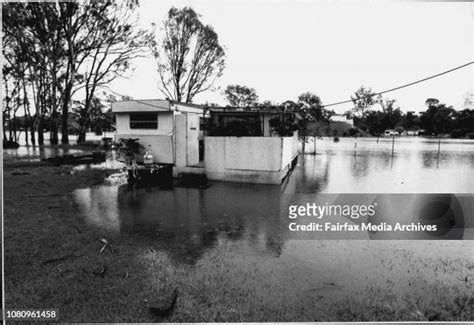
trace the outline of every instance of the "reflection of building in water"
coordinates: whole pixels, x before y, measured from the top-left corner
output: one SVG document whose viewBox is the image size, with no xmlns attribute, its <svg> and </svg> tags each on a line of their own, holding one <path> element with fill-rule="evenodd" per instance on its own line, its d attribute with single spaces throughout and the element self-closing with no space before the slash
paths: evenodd
<svg viewBox="0 0 474 325">
<path fill-rule="evenodd" d="M 219 241 L 247 241 L 254 244 L 250 247 L 277 257 L 281 254 L 283 243 L 280 226 L 280 186 L 230 183 L 216 183 L 205 190 L 182 188 L 175 188 L 171 190 L 147 189 L 136 190 L 123 186 L 100 187 L 75 191 L 73 197 L 85 219 L 93 225 L 113 231 L 120 232 L 126 236 L 134 236 L 138 243 L 166 251 L 172 259 L 180 263 L 194 264 L 207 250 L 216 246 Z"/>
<path fill-rule="evenodd" d="M 318 156 L 320 155 L 308 155 L 303 157 L 293 171 L 291 176 L 284 185 L 284 193 L 290 195 L 297 193 L 318 193 L 324 190 L 328 182 L 332 155 Z"/>
<path fill-rule="evenodd" d="M 121 227 L 117 202 L 118 187 L 103 187 L 98 188 L 93 188 L 77 189 L 72 193 L 73 201 L 87 222 L 94 226 L 104 230 L 119 231 Z"/>
</svg>

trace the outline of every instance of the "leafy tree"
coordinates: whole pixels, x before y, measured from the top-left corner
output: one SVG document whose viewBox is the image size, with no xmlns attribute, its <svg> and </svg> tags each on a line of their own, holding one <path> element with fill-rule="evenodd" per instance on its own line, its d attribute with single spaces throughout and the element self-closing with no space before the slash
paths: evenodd
<svg viewBox="0 0 474 325">
<path fill-rule="evenodd" d="M 455 123 L 456 112 L 450 105 L 449 107 L 444 104 L 439 104 L 439 100 L 437 103 L 432 102 L 426 111 L 421 114 L 420 120 L 423 127 L 427 133 L 431 134 L 450 133 L 452 130 Z"/>
<path fill-rule="evenodd" d="M 139 4 L 130 1 L 121 3 L 109 2 L 105 2 L 103 5 L 92 9 L 97 11 L 97 18 L 87 22 L 84 28 L 89 31 L 89 37 L 88 42 L 94 48 L 84 62 L 84 74 L 80 76 L 83 81 L 78 89 L 83 89 L 85 94 L 83 105 L 81 107 L 81 116 L 86 117 L 92 114 L 94 109 L 93 104 L 98 88 L 105 87 L 118 77 L 121 77 L 129 69 L 132 60 L 145 54 L 145 49 L 151 44 L 152 38 L 152 34 L 144 30 L 140 29 L 136 26 L 137 18 L 135 14 L 135 10 Z M 92 120 L 81 119 L 78 141 L 79 144 L 85 140 L 87 125 Z"/>
<path fill-rule="evenodd" d="M 435 98 L 428 98 L 425 102 L 425 104 L 427 107 L 436 106 L 439 104 L 439 100 Z"/>
<path fill-rule="evenodd" d="M 34 143 L 34 129 L 38 129 L 38 141 L 41 146 L 44 142 L 43 130 L 47 128 L 51 130 L 51 144 L 59 143 L 58 130 L 61 124 L 62 136 L 61 143 L 68 143 L 68 133 L 69 113 L 73 96 L 78 95 L 78 91 L 83 90 L 84 97 L 83 116 L 87 115 L 97 89 L 105 87 L 114 79 L 121 76 L 130 66 L 130 62 L 151 39 L 149 33 L 137 29 L 132 15 L 138 4 L 137 0 L 128 0 L 118 3 L 111 1 L 88 1 L 9 3 L 3 4 L 3 19 L 2 23 L 6 47 L 2 48 L 4 56 L 9 58 L 10 66 L 16 69 L 7 75 L 9 91 L 14 83 L 22 92 L 23 101 L 15 103 L 16 110 L 21 103 L 30 116 L 30 104 L 27 97 L 33 97 L 35 116 L 30 119 L 32 134 L 32 139 Z M 10 105 L 4 112 L 4 116 L 9 117 Z M 13 105 L 10 96 L 3 99 Z M 84 127 L 80 127 L 81 135 L 85 134 Z M 83 135 L 78 141 L 85 140 Z"/>
<path fill-rule="evenodd" d="M 375 94 L 372 90 L 371 88 L 367 88 L 363 86 L 361 86 L 354 94 L 351 98 L 354 104 L 354 112 L 355 114 L 360 116 L 364 116 L 370 107 L 377 103 L 377 99 L 375 98 Z"/>
<path fill-rule="evenodd" d="M 464 129 L 466 133 L 467 132 L 474 132 L 474 109 L 465 109 L 458 112 L 457 111 L 456 118 L 456 127 L 460 129 Z"/>
<path fill-rule="evenodd" d="M 153 44 L 154 53 L 158 66 L 158 72 L 160 79 L 159 89 L 171 100 L 190 103 L 196 94 L 212 89 L 215 80 L 222 75 L 225 64 L 225 53 L 223 47 L 219 44 L 218 35 L 211 26 L 202 24 L 200 17 L 192 8 L 187 7 L 180 9 L 172 7 L 168 13 L 168 18 L 163 25 L 164 33 L 161 44 Z"/>
<path fill-rule="evenodd" d="M 254 88 L 250 88 L 246 86 L 236 85 L 228 85 L 224 91 L 224 95 L 227 100 L 231 106 L 236 107 L 248 107 L 253 106 L 257 104 L 258 97 Z"/>
<path fill-rule="evenodd" d="M 305 145 L 308 140 L 308 127 L 311 122 L 328 122 L 330 115 L 330 111 L 325 110 L 322 106 L 322 103 L 320 97 L 310 92 L 306 92 L 298 96 L 298 103 L 295 110 L 298 119 L 299 137 L 302 142 L 302 149 L 304 154 L 305 149 Z"/>
</svg>

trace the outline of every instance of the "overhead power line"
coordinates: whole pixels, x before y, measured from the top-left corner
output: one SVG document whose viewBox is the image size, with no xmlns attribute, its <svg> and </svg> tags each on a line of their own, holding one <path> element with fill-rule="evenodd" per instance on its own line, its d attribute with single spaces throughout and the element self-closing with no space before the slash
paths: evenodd
<svg viewBox="0 0 474 325">
<path fill-rule="evenodd" d="M 404 88 L 423 82 L 440 76 L 468 66 L 472 64 L 474 64 L 474 60 L 465 64 L 451 69 L 431 76 L 422 79 L 406 84 L 393 88 L 372 94 L 366 97 L 371 97 L 379 95 L 397 90 Z M 353 102 L 352 98 L 351 100 L 347 100 L 333 103 L 324 105 L 322 105 L 322 107 L 326 107 L 338 105 L 347 103 L 351 103 Z"/>
</svg>

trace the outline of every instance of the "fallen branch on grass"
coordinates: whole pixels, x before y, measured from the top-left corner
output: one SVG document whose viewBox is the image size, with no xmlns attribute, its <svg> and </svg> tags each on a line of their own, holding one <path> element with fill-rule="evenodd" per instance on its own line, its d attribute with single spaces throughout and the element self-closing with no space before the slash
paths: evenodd
<svg viewBox="0 0 474 325">
<path fill-rule="evenodd" d="M 100 250 L 100 254 L 101 254 L 106 250 L 104 249 L 109 248 L 112 253 L 115 253 L 116 251 L 115 246 L 113 244 L 109 243 L 107 239 L 103 238 L 99 239 L 99 240 L 103 245 L 102 249 Z"/>
</svg>

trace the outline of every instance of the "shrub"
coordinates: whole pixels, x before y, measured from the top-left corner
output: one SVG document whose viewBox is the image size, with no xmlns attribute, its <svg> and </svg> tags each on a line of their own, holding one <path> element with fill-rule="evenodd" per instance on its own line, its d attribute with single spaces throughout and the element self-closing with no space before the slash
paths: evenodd
<svg viewBox="0 0 474 325">
<path fill-rule="evenodd" d="M 474 132 L 469 132 L 471 133 L 467 133 L 467 137 L 470 139 L 474 139 Z"/>
<path fill-rule="evenodd" d="M 139 139 L 135 138 L 120 138 L 117 144 L 117 152 L 119 156 L 117 160 L 122 161 L 128 164 L 132 163 L 133 159 L 134 161 L 137 154 L 138 155 L 143 148 L 143 145 L 138 142 Z"/>
<path fill-rule="evenodd" d="M 451 137 L 454 138 L 460 138 L 465 136 L 466 135 L 465 130 L 461 129 L 454 129 L 451 133 Z"/>
<path fill-rule="evenodd" d="M 278 135 L 282 137 L 293 136 L 293 133 L 298 129 L 297 125 L 290 120 L 286 120 L 282 121 L 277 117 L 276 118 L 272 118 L 269 122 L 272 132 L 276 132 Z"/>
<path fill-rule="evenodd" d="M 358 131 L 358 129 L 356 128 L 351 128 L 347 131 L 349 132 L 349 136 L 353 136 L 357 135 Z"/>
</svg>

